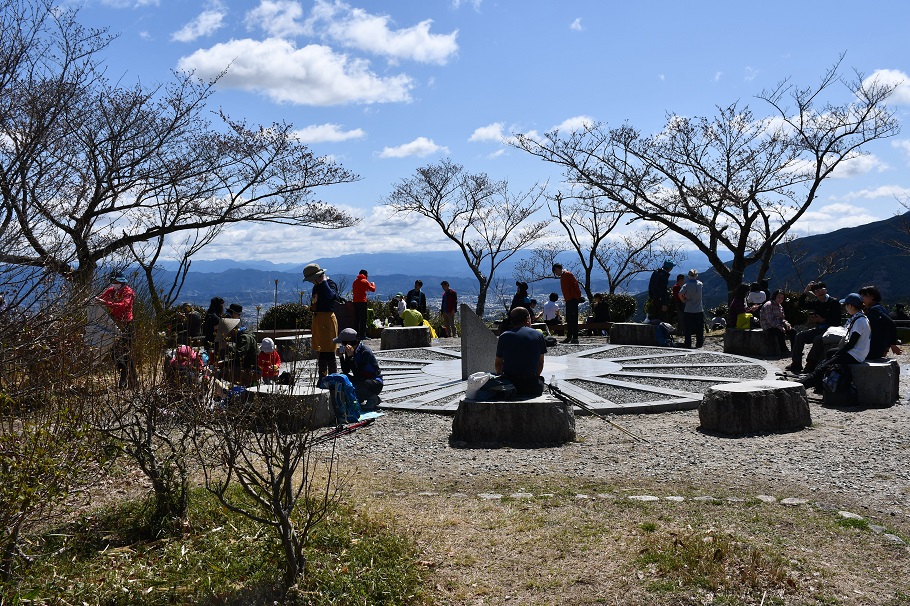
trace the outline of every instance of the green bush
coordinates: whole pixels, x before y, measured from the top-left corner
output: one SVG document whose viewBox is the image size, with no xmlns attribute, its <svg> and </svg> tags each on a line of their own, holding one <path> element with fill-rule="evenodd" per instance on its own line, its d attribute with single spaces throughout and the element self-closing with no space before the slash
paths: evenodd
<svg viewBox="0 0 910 606">
<path fill-rule="evenodd" d="M 312 314 L 308 306 L 297 303 L 283 303 L 272 307 L 266 311 L 259 323 L 258 329 L 262 330 L 301 329 L 307 329 L 311 328 L 312 322 Z"/>
<path fill-rule="evenodd" d="M 808 318 L 808 311 L 799 308 L 799 298 L 801 293 L 797 292 L 785 292 L 786 299 L 783 304 L 784 313 L 785 317 L 790 324 L 794 326 L 805 324 Z"/>
<path fill-rule="evenodd" d="M 633 296 L 626 294 L 606 294 L 606 300 L 610 310 L 612 322 L 626 322 L 630 320 L 636 312 L 637 306 L 636 300 Z"/>
</svg>

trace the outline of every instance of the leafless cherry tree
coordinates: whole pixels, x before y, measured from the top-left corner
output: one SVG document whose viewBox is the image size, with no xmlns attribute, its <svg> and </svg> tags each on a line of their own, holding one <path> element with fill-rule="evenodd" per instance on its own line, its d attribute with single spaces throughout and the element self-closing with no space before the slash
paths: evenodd
<svg viewBox="0 0 910 606">
<path fill-rule="evenodd" d="M 786 80 L 757 96 L 771 108 L 772 116 L 759 118 L 737 103 L 719 108 L 716 116 L 700 118 L 671 115 L 662 131 L 647 137 L 627 124 L 614 129 L 597 123 L 566 135 L 554 130 L 541 139 L 518 134 L 515 146 L 546 161 L 564 167 L 567 181 L 596 191 L 632 215 L 662 226 L 692 243 L 706 257 L 731 290 L 743 280 L 744 270 L 757 262 L 759 278 L 765 276 L 776 246 L 814 202 L 824 181 L 842 164 L 861 155 L 866 144 L 899 133 L 899 123 L 886 103 L 896 86 L 856 75 L 852 80 L 842 79 L 839 72 L 842 56 L 814 87 L 798 87 Z M 822 100 L 840 82 L 851 98 L 839 106 Z"/>
<path fill-rule="evenodd" d="M 191 74 L 177 73 L 168 84 L 128 86 L 106 79 L 100 55 L 110 40 L 106 32 L 83 29 L 72 10 L 59 10 L 48 0 L 4 0 L 3 26 L 0 30 L 0 229 L 17 246 L 0 251 L 0 262 L 40 267 L 87 285 L 100 261 L 147 241 L 249 221 L 332 228 L 351 225 L 356 220 L 344 212 L 315 198 L 316 188 L 354 181 L 357 177 L 329 159 L 315 155 L 294 136 L 292 126 L 281 122 L 264 128 L 219 114 L 213 122 L 206 106 L 215 82 L 199 82 Z"/>
<path fill-rule="evenodd" d="M 508 182 L 492 180 L 486 173 L 469 173 L 461 166 L 447 159 L 437 163 L 418 168 L 415 176 L 402 180 L 385 200 L 385 204 L 398 213 L 415 213 L 433 220 L 447 237 L 458 245 L 479 286 L 476 313 L 482 317 L 488 292 L 498 267 L 518 251 L 529 246 L 542 237 L 549 220 L 535 221 L 530 219 L 541 207 L 542 188 L 535 186 L 526 192 L 515 194 L 509 191 Z"/>
</svg>

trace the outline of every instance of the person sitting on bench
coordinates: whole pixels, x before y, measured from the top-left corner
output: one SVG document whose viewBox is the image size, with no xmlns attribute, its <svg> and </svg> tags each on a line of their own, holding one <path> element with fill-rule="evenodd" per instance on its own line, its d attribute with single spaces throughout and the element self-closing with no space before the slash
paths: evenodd
<svg viewBox="0 0 910 606">
<path fill-rule="evenodd" d="M 495 372 L 514 384 L 517 394 L 539 396 L 543 393 L 543 381 L 541 375 L 544 365 L 544 360 L 547 349 L 543 334 L 539 331 L 532 329 L 528 310 L 522 307 L 516 307 L 509 314 L 512 329 L 501 334 L 498 339 L 495 363 Z"/>
</svg>

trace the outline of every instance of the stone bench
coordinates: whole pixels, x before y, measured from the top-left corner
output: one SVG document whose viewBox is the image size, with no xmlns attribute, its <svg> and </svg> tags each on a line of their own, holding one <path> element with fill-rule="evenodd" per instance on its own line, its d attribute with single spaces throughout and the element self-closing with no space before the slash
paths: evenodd
<svg viewBox="0 0 910 606">
<path fill-rule="evenodd" d="M 761 329 L 739 329 L 727 327 L 724 333 L 723 352 L 738 355 L 761 357 L 778 358 L 783 356 L 779 349 L 777 338 L 772 334 Z"/>
<path fill-rule="evenodd" d="M 290 362 L 301 361 L 313 358 L 312 343 L 312 339 L 311 335 L 297 335 L 295 336 L 289 336 L 273 338 L 277 350 L 282 362 Z"/>
<path fill-rule="evenodd" d="M 413 327 L 387 327 L 382 331 L 381 340 L 381 349 L 384 350 L 429 347 L 431 344 L 430 328 L 426 326 L 417 326 Z"/>
<path fill-rule="evenodd" d="M 453 420 L 451 439 L 453 443 L 498 445 L 503 444 L 529 445 L 536 444 L 560 444 L 576 440 L 574 407 L 550 395 L 545 394 L 541 396 L 517 400 L 487 402 L 464 399 L 460 403 Z"/>
<path fill-rule="evenodd" d="M 882 359 L 873 361 L 868 360 L 861 364 L 850 365 L 849 369 L 853 383 L 856 388 L 855 397 L 848 393 L 833 393 L 825 391 L 823 397 L 823 406 L 860 406 L 870 408 L 887 408 L 893 406 L 899 398 L 899 385 L 900 365 L 896 360 Z"/>
<path fill-rule="evenodd" d="M 644 346 L 657 346 L 656 325 L 641 323 L 613 323 L 609 332 L 609 340 L 611 344 L 639 345 Z"/>
<path fill-rule="evenodd" d="M 336 421 L 329 390 L 316 388 L 311 385 L 301 386 L 263 385 L 247 389 L 245 412 L 251 415 L 253 423 L 265 430 L 274 425 L 283 431 L 293 432 L 313 429 L 335 425 Z"/>
<path fill-rule="evenodd" d="M 730 436 L 740 436 L 768 432 L 783 432 L 801 429 L 812 424 L 807 395 L 805 389 L 800 383 L 789 381 L 759 380 L 713 386 L 708 390 L 699 406 L 699 417 L 702 430 Z"/>
</svg>

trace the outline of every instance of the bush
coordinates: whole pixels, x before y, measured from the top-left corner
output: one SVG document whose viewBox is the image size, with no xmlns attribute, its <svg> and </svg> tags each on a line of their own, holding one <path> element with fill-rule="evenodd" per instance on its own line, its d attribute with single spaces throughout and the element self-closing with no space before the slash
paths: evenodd
<svg viewBox="0 0 910 606">
<path fill-rule="evenodd" d="M 263 330 L 276 329 L 274 330 L 289 329 L 307 329 L 311 328 L 312 322 L 312 314 L 308 306 L 297 303 L 283 303 L 272 307 L 266 311 L 259 323 L 258 329 Z"/>
<path fill-rule="evenodd" d="M 784 313 L 787 320 L 792 326 L 804 325 L 808 318 L 808 311 L 799 308 L 799 302 L 800 292 L 785 292 L 785 300 L 783 304 Z"/>
<path fill-rule="evenodd" d="M 626 294 L 608 294 L 605 296 L 608 304 L 613 322 L 628 322 L 634 315 L 637 308 L 636 300 L 633 296 Z"/>
</svg>

